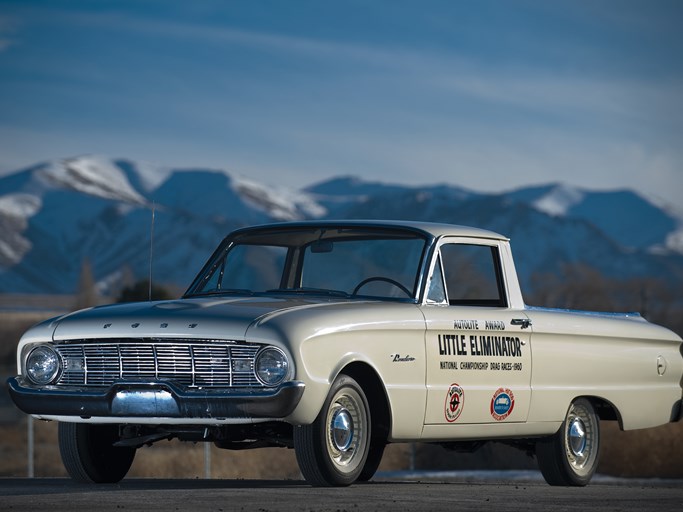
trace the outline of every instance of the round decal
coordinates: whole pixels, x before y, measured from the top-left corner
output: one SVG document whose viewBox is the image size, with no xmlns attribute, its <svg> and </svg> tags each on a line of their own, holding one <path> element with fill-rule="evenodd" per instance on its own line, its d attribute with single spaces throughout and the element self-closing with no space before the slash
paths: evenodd
<svg viewBox="0 0 683 512">
<path fill-rule="evenodd" d="M 514 407 L 514 394 L 509 388 L 499 388 L 494 394 L 491 401 L 490 410 L 492 417 L 497 421 L 505 420 L 512 412 Z"/>
<path fill-rule="evenodd" d="M 455 422 L 459 417 L 464 407 L 464 391 L 458 384 L 454 383 L 449 388 L 445 402 L 445 418 L 450 423 Z"/>
</svg>

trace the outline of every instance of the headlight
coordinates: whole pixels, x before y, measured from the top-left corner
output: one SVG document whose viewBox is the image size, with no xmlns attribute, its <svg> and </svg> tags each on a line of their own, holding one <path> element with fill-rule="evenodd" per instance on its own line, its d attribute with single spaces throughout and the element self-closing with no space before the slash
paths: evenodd
<svg viewBox="0 0 683 512">
<path fill-rule="evenodd" d="M 286 377 L 288 373 L 289 365 L 286 355 L 281 350 L 274 347 L 269 347 L 262 350 L 257 356 L 255 364 L 255 369 L 258 379 L 264 384 L 268 386 L 274 386 L 282 382 Z"/>
<path fill-rule="evenodd" d="M 36 384 L 41 385 L 49 384 L 56 378 L 60 370 L 60 362 L 59 357 L 55 351 L 46 345 L 42 345 L 33 349 L 28 356 L 26 360 L 26 373 L 29 379 Z"/>
</svg>

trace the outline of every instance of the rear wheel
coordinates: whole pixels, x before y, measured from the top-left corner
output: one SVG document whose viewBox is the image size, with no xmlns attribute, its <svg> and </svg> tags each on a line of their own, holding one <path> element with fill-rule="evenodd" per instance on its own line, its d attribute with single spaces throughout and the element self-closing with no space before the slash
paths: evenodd
<svg viewBox="0 0 683 512">
<path fill-rule="evenodd" d="M 359 479 L 365 467 L 370 447 L 371 429 L 370 412 L 367 399 L 363 391 L 356 381 L 349 376 L 342 374 L 334 382 L 322 409 L 315 421 L 311 424 L 294 428 L 294 445 L 298 464 L 305 479 L 314 486 L 347 486 Z"/>
<path fill-rule="evenodd" d="M 123 479 L 131 467 L 136 452 L 136 448 L 112 446 L 119 438 L 118 425 L 95 425 L 79 423 L 66 423 L 60 422 L 58 430 L 59 446 L 63 463 L 71 478 L 79 482 L 92 483 L 116 483 Z"/>
<path fill-rule="evenodd" d="M 548 484 L 559 486 L 584 486 L 588 484 L 597 468 L 599 456 L 599 421 L 592 405 L 587 399 L 580 398 L 575 400 L 569 407 L 565 420 L 557 433 L 547 438 L 539 440 L 536 445 L 536 454 L 540 470 Z"/>
</svg>

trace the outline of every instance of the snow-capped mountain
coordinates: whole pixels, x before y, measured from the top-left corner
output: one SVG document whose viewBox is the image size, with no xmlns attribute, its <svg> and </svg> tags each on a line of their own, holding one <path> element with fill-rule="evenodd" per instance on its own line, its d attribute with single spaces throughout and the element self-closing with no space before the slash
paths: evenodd
<svg viewBox="0 0 683 512">
<path fill-rule="evenodd" d="M 83 262 L 87 259 L 103 288 L 113 285 L 125 269 L 140 278 L 147 275 L 149 267 L 152 214 L 154 209 L 154 274 L 160 281 L 186 286 L 222 238 L 235 227 L 249 224 L 300 219 L 323 215 L 325 211 L 305 193 L 268 187 L 223 170 L 156 168 L 130 161 L 88 156 L 37 165 L 0 179 L 0 292 L 67 293 L 75 291 Z"/>
<path fill-rule="evenodd" d="M 604 192 L 591 191 L 559 184 L 526 188 L 507 194 L 511 199 L 523 202 L 552 216 L 585 220 L 599 228 L 607 235 L 625 248 L 645 250 L 669 250 L 683 254 L 683 247 L 670 237 L 683 226 L 682 219 L 649 201 L 631 190 L 619 190 Z"/>
<path fill-rule="evenodd" d="M 155 281 L 185 288 L 225 234 L 238 226 L 275 221 L 315 218 L 372 218 L 424 220 L 471 225 L 491 229 L 511 237 L 522 284 L 528 286 L 534 273 L 560 273 L 563 263 L 582 263 L 614 277 L 652 276 L 683 283 L 683 219 L 631 191 L 598 192 L 559 184 L 530 187 L 494 194 L 477 192 L 450 185 L 414 187 L 365 181 L 354 177 L 337 177 L 301 190 L 274 188 L 225 170 L 164 168 L 138 162 L 87 156 L 36 165 L 0 179 L 0 292 L 47 293 L 74 293 L 84 261 L 88 261 L 103 292 L 114 293 L 126 274 L 139 278 L 148 276 L 153 210 L 154 214 L 153 270 Z"/>
<path fill-rule="evenodd" d="M 410 187 L 367 182 L 351 177 L 341 177 L 311 186 L 305 189 L 332 212 L 349 214 L 350 208 L 359 216 L 364 203 L 372 201 L 379 210 L 376 215 L 386 208 L 390 211 L 393 207 L 385 201 L 379 206 L 376 199 L 393 197 L 394 206 L 399 210 L 405 210 L 401 204 L 406 194 L 415 196 L 421 204 L 415 212 L 408 210 L 407 215 L 417 215 L 426 220 L 438 221 L 439 217 L 434 211 L 458 207 L 467 202 L 480 200 L 499 201 L 506 207 L 514 205 L 527 207 L 559 221 L 583 221 L 602 231 L 605 236 L 627 250 L 639 250 L 663 253 L 683 253 L 683 214 L 677 214 L 665 206 L 658 206 L 631 190 L 593 191 L 563 184 L 553 184 L 526 187 L 496 194 L 486 194 L 448 185 Z M 393 215 L 401 215 L 397 210 Z"/>
<path fill-rule="evenodd" d="M 351 218 L 385 218 L 433 221 L 478 226 L 510 236 L 520 279 L 527 288 L 534 273 L 561 274 L 564 264 L 584 264 L 614 278 L 656 277 L 679 282 L 683 280 L 683 251 L 670 241 L 683 222 L 631 191 L 597 192 L 557 185 L 524 188 L 497 194 L 483 194 L 449 186 L 375 189 L 368 197 L 358 183 L 336 179 L 336 192 L 325 183 L 305 189 L 327 205 L 335 202 L 329 197 L 344 198 L 345 206 L 337 205 L 336 214 Z"/>
</svg>

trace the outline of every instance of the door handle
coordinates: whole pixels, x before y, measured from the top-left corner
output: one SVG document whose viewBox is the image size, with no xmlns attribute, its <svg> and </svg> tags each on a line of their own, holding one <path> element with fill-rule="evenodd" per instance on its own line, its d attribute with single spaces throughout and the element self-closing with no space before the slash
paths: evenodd
<svg viewBox="0 0 683 512">
<path fill-rule="evenodd" d="M 530 319 L 525 318 L 523 319 L 512 319 L 511 321 L 511 325 L 519 326 L 523 329 L 529 328 L 532 324 L 532 323 Z"/>
</svg>

